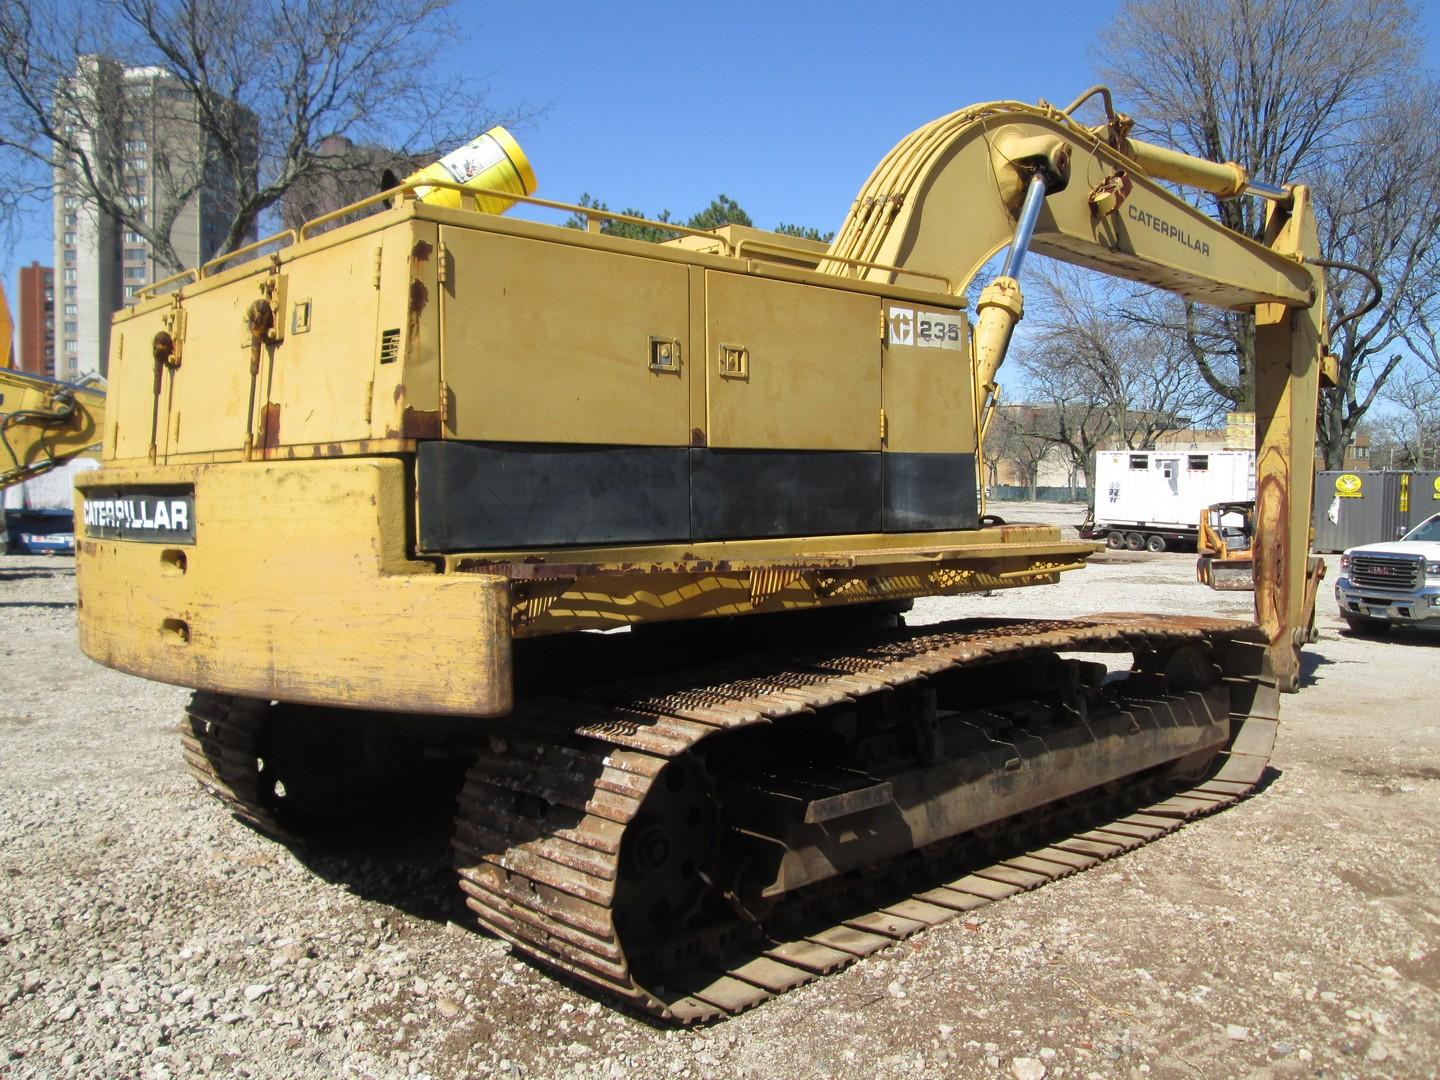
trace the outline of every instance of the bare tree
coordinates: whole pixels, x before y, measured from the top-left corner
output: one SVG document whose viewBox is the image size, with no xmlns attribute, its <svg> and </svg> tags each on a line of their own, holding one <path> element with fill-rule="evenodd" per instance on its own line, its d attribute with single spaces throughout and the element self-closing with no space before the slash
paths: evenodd
<svg viewBox="0 0 1440 1080">
<path fill-rule="evenodd" d="M 1001 485 L 1001 465 L 1012 461 L 1019 448 L 1021 433 L 1012 408 L 996 406 L 984 435 L 983 454 L 986 486 L 992 489 Z"/>
<path fill-rule="evenodd" d="M 471 137 L 495 119 L 483 106 L 483 86 L 441 80 L 428 59 L 453 44 L 457 29 L 447 17 L 452 0 L 257 0 L 97 0 L 77 19 L 75 7 L 56 0 L 8 0 L 0 6 L 0 189 L 44 196 L 61 177 L 75 185 L 89 208 L 144 238 L 159 265 L 177 271 L 182 265 L 170 232 L 182 204 L 202 189 L 223 193 L 227 223 L 215 249 L 233 251 L 272 219 L 284 194 L 302 180 L 352 166 L 341 157 L 317 152 L 330 135 L 384 142 L 402 154 L 429 154 Z M 150 109 L 160 124 L 187 125 L 199 134 L 158 160 L 155 181 L 162 198 L 141 200 L 119 166 L 131 112 Z M 137 71 L 154 82 L 146 96 L 118 92 Z"/>
<path fill-rule="evenodd" d="M 1095 450 L 1111 444 L 1138 449 L 1151 448 L 1164 432 L 1216 422 L 1223 403 L 1185 358 L 1174 336 L 1140 322 L 1119 318 L 1116 308 L 1129 303 L 1118 299 L 1112 288 L 1088 272 L 1049 263 L 1031 282 L 1026 337 L 1015 349 L 1029 400 L 1046 405 L 1031 416 L 1027 433 L 1062 448 L 1092 490 Z"/>
<path fill-rule="evenodd" d="M 1025 405 L 1004 405 L 998 407 L 986 439 L 987 452 L 990 456 L 987 462 L 993 483 L 1000 480 L 999 464 L 1008 464 L 1027 491 L 1028 498 L 1032 500 L 1036 498 L 1041 468 L 1053 448 L 1047 440 L 1037 437 L 1032 430 L 1035 408 Z"/>
<path fill-rule="evenodd" d="M 1059 387 L 1053 386 L 1046 391 L 1051 400 L 1029 410 L 1024 434 L 1028 440 L 1044 447 L 1046 451 L 1058 448 L 1067 458 L 1070 476 L 1081 475 L 1093 505 L 1095 453 L 1110 442 L 1114 432 L 1111 415 L 1101 404 L 1093 401 L 1065 401 Z"/>
<path fill-rule="evenodd" d="M 1440 138 L 1424 116 L 1435 91 L 1428 76 L 1414 77 L 1418 20 L 1403 0 L 1358 0 L 1340 5 L 1304 0 L 1223 0 L 1204 6 L 1185 0 L 1128 0 L 1099 51 L 1104 73 L 1137 118 L 1137 131 L 1211 160 L 1236 161 L 1261 180 L 1309 182 L 1316 190 L 1325 256 L 1359 265 L 1379 275 L 1387 300 L 1364 318 L 1352 319 L 1370 289 L 1361 275 L 1336 269 L 1327 274 L 1332 344 L 1340 363 L 1340 386 L 1322 399 L 1321 446 L 1328 463 L 1336 467 L 1358 425 L 1398 361 L 1392 348 L 1404 338 L 1416 291 L 1434 294 L 1440 281 L 1415 271 L 1426 262 L 1440 218 L 1440 184 L 1423 161 L 1434 161 Z M 1177 337 L 1211 388 L 1245 410 L 1253 408 L 1254 323 L 1250 315 L 1209 311 L 1175 301 L 1145 314 Z M 1211 200 L 1218 219 L 1232 229 L 1258 239 L 1264 231 L 1264 205 L 1256 199 Z M 1145 35 L 1127 32 L 1145 25 Z"/>
<path fill-rule="evenodd" d="M 1396 447 L 1396 466 L 1415 468 L 1440 467 L 1440 376 L 1413 366 L 1406 366 L 1387 383 L 1382 396 L 1395 410 L 1378 420 L 1375 426 L 1385 443 Z"/>
<path fill-rule="evenodd" d="M 1369 271 L 1377 280 L 1355 270 L 1336 268 L 1327 273 L 1328 325 L 1331 347 L 1338 360 L 1338 385 L 1322 394 L 1318 440 L 1328 468 L 1339 468 L 1364 416 L 1402 363 L 1404 352 L 1419 344 L 1428 331 L 1428 317 L 1440 309 L 1440 244 L 1440 182 L 1432 165 L 1440 154 L 1440 134 L 1434 125 L 1429 102 L 1440 87 L 1434 82 L 1414 88 L 1415 97 L 1394 99 L 1376 117 L 1359 126 L 1353 150 L 1319 174 L 1314 185 L 1320 221 L 1322 251 L 1327 258 Z M 1381 291 L 1376 304 L 1375 284 Z"/>
</svg>

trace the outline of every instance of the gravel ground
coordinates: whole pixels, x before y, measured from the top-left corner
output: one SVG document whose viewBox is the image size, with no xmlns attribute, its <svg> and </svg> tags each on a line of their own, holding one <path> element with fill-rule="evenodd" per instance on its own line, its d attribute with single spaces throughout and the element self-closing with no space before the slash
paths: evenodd
<svg viewBox="0 0 1440 1080">
<path fill-rule="evenodd" d="M 1322 593 L 1321 642 L 1308 652 L 1309 686 L 1286 702 L 1272 782 L 1258 797 L 1094 870 L 973 913 L 735 1019 L 698 1031 L 672 1031 L 614 1011 L 516 958 L 503 943 L 472 931 L 443 863 L 443 837 L 408 850 L 303 856 L 261 838 L 229 817 L 182 772 L 175 727 L 185 691 L 142 682 L 90 664 L 74 646 L 73 562 L 65 558 L 0 557 L 0 639 L 6 673 L 0 738 L 0 1077 L 182 1077 L 501 1076 L 992 1077 L 1433 1076 L 1440 1070 L 1440 672 L 1440 633 L 1367 641 L 1345 635 L 1328 592 Z M 1057 586 L 921 603 L 912 622 L 979 614 L 1054 616 L 1111 610 L 1246 614 L 1246 597 L 1211 593 L 1192 582 L 1193 555 L 1107 553 Z M 991 506 L 1010 520 L 1079 520 L 1075 507 Z"/>
</svg>

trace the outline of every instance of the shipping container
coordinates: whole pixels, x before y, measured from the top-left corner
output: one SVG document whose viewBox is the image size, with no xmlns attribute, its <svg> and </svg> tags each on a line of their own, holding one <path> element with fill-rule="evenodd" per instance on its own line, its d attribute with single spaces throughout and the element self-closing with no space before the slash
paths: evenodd
<svg viewBox="0 0 1440 1080">
<path fill-rule="evenodd" d="M 1440 512 L 1440 470 L 1416 470 L 1411 486 L 1409 527 L 1414 527 L 1429 517 Z"/>
<path fill-rule="evenodd" d="M 1313 550 L 1322 553 L 1338 553 L 1355 546 L 1393 540 L 1440 508 L 1433 498 L 1433 478 L 1440 474 L 1373 470 L 1348 471 L 1332 470 L 1317 472 L 1313 505 Z"/>
</svg>

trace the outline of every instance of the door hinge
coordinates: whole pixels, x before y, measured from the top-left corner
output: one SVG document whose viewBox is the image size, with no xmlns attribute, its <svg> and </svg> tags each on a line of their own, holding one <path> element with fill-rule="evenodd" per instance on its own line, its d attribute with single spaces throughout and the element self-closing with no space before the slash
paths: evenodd
<svg viewBox="0 0 1440 1080">
<path fill-rule="evenodd" d="M 888 324 L 886 312 L 883 304 L 879 312 L 879 336 L 882 343 L 886 342 Z"/>
<path fill-rule="evenodd" d="M 880 441 L 883 445 L 886 441 L 888 432 L 887 427 L 887 416 L 883 406 L 879 411 L 879 427 Z"/>
<path fill-rule="evenodd" d="M 180 367 L 186 330 L 186 310 L 181 306 L 179 294 L 176 294 L 169 311 L 162 316 L 161 323 L 165 333 L 169 334 L 169 342 L 163 363 L 172 369 Z M 157 341 L 161 335 L 156 334 Z M 159 359 L 158 350 L 155 357 Z"/>
<path fill-rule="evenodd" d="M 437 283 L 443 285 L 447 283 L 448 279 L 448 250 L 443 240 L 438 243 L 437 264 Z"/>
<path fill-rule="evenodd" d="M 374 380 L 372 379 L 368 383 L 366 392 L 364 396 L 364 404 L 363 411 L 364 423 L 367 427 L 372 423 L 373 406 Z"/>
<path fill-rule="evenodd" d="M 381 286 L 383 245 L 378 245 L 375 249 L 373 263 L 372 284 L 375 289 L 379 290 Z"/>
<path fill-rule="evenodd" d="M 442 426 L 448 424 L 449 414 L 449 389 L 445 381 L 441 380 L 439 386 L 439 418 Z"/>
</svg>

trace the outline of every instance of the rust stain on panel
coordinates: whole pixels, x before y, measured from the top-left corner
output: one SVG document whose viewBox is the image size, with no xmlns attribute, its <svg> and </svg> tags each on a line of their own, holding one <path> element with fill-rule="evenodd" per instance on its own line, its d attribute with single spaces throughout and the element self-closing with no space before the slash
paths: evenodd
<svg viewBox="0 0 1440 1080">
<path fill-rule="evenodd" d="M 427 411 L 408 407 L 404 410 L 400 435 L 406 438 L 436 439 L 441 437 L 441 425 L 439 410 Z"/>
<path fill-rule="evenodd" d="M 413 278 L 411 279 L 405 340 L 406 366 L 408 367 L 413 360 L 414 354 L 421 337 L 421 316 L 427 306 L 429 297 L 428 290 L 423 281 Z"/>
<path fill-rule="evenodd" d="M 259 444 L 264 450 L 269 451 L 279 447 L 280 434 L 281 407 L 279 403 L 270 402 L 266 404 L 261 411 L 260 422 L 260 435 Z"/>
</svg>

